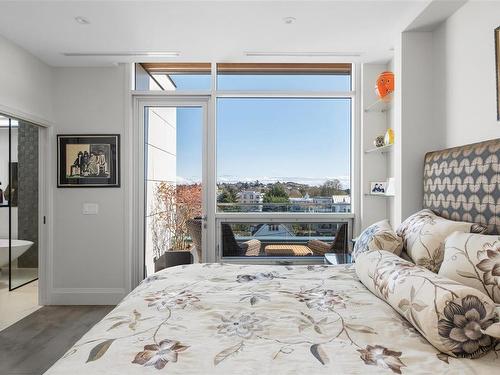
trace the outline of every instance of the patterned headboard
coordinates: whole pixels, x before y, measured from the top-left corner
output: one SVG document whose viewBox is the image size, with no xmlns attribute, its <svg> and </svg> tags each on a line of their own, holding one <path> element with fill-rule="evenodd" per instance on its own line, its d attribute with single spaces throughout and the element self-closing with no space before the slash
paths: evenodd
<svg viewBox="0 0 500 375">
<path fill-rule="evenodd" d="M 449 219 L 484 224 L 488 225 L 488 233 L 495 234 L 500 234 L 500 138 L 474 144 L 426 153 L 425 157 L 424 178 L 424 208 L 430 209 L 439 215 Z"/>
</svg>

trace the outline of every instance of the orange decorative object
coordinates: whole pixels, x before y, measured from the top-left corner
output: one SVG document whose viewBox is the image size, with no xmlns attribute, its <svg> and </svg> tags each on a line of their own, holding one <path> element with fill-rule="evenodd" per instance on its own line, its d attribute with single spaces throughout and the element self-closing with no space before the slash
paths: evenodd
<svg viewBox="0 0 500 375">
<path fill-rule="evenodd" d="M 388 95 L 394 92 L 394 73 L 393 73 L 389 71 L 381 72 L 377 79 L 376 84 L 376 92 L 380 99 L 389 99 Z"/>
</svg>

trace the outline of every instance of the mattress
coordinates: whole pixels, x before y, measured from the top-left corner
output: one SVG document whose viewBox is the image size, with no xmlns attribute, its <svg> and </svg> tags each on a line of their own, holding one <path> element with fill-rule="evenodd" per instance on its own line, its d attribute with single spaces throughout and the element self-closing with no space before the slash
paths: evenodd
<svg viewBox="0 0 500 375">
<path fill-rule="evenodd" d="M 494 351 L 479 359 L 459 359 L 441 354 L 432 346 L 403 318 L 387 304 L 375 296 L 358 281 L 352 265 L 325 266 L 321 265 L 304 266 L 233 265 L 227 264 L 196 264 L 170 268 L 147 278 L 112 311 L 75 344 L 46 374 L 50 375 L 111 374 L 281 374 L 496 374 L 500 367 L 498 353 Z"/>
</svg>

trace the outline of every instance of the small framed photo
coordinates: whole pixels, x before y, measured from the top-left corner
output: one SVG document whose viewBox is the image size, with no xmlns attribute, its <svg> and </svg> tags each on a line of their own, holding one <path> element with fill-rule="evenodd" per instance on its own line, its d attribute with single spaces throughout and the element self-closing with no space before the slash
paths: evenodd
<svg viewBox="0 0 500 375">
<path fill-rule="evenodd" d="M 57 135 L 57 171 L 58 179 L 57 184 L 58 188 L 71 187 L 120 187 L 120 134 L 107 134 L 105 135 Z"/>
<path fill-rule="evenodd" d="M 370 194 L 377 195 L 385 195 L 387 191 L 387 182 L 383 181 L 385 182 L 371 182 L 370 185 Z"/>
</svg>

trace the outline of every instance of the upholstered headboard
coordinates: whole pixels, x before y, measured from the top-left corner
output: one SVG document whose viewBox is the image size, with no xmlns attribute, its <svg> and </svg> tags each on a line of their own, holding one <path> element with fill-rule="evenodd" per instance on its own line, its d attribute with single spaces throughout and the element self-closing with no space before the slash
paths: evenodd
<svg viewBox="0 0 500 375">
<path fill-rule="evenodd" d="M 484 224 L 488 225 L 489 234 L 500 234 L 500 138 L 493 140 L 427 153 L 425 157 L 424 178 L 424 207 L 433 210 L 436 214 L 450 219 Z"/>
</svg>

